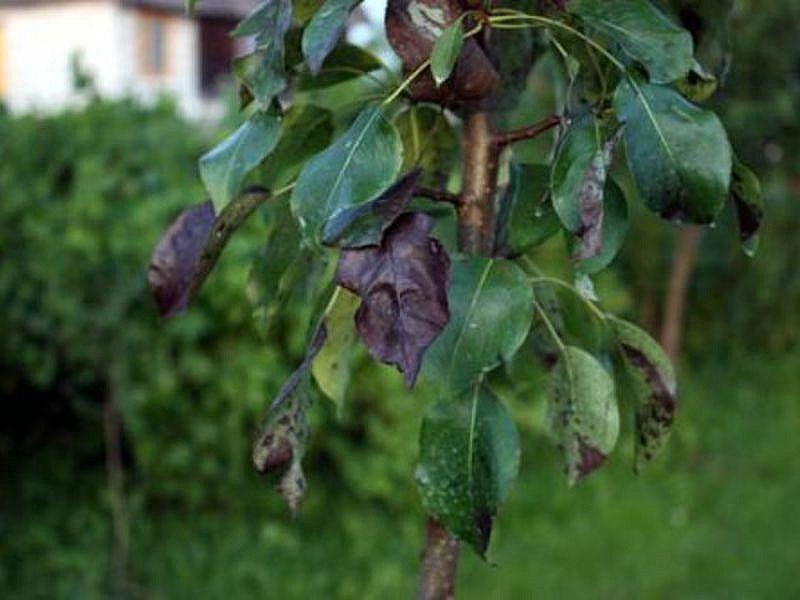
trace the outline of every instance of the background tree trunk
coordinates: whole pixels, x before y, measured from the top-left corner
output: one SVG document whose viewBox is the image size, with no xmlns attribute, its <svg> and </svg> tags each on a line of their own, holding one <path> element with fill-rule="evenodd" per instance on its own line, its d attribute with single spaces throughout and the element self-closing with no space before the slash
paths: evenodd
<svg viewBox="0 0 800 600">
<path fill-rule="evenodd" d="M 693 226 L 682 229 L 679 233 L 676 246 L 673 255 L 672 265 L 667 293 L 665 300 L 660 339 L 662 346 L 673 362 L 677 361 L 680 355 L 685 309 L 689 287 L 696 262 L 698 249 L 703 233 L 703 228 Z"/>
</svg>

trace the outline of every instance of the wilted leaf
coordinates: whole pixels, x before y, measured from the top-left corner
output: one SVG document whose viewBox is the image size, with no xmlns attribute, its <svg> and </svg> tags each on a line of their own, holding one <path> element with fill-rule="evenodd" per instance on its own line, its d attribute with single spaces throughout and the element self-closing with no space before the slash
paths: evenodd
<svg viewBox="0 0 800 600">
<path fill-rule="evenodd" d="M 430 57 L 432 74 L 437 87 L 450 77 L 464 43 L 464 34 L 460 17 L 444 29 L 438 37 L 435 43 Z"/>
<path fill-rule="evenodd" d="M 731 195 L 736 209 L 742 246 L 747 256 L 755 256 L 759 243 L 759 233 L 764 217 L 764 206 L 761 193 L 761 184 L 754 172 L 742 163 L 738 158 L 734 157 L 731 185 Z"/>
<path fill-rule="evenodd" d="M 358 297 L 344 289 L 340 289 L 323 319 L 327 332 L 327 341 L 313 361 L 312 366 L 312 373 L 321 391 L 333 401 L 339 408 L 343 404 L 345 394 L 349 386 L 356 333 L 354 321 L 355 315 L 359 302 Z"/>
<path fill-rule="evenodd" d="M 425 510 L 457 537 L 469 543 L 483 558 L 488 547 L 494 519 L 499 506 L 505 499 L 518 473 L 520 457 L 519 436 L 511 416 L 498 399 L 484 386 L 476 386 L 452 400 L 437 403 L 428 412 L 422 424 L 420 443 L 420 460 L 416 472 L 416 478 Z"/>
<path fill-rule="evenodd" d="M 719 82 L 717 78 L 714 74 L 707 71 L 697 61 L 693 61 L 693 66 L 689 73 L 682 79 L 675 83 L 677 87 L 685 97 L 693 102 L 704 102 L 713 96 L 719 86 Z"/>
<path fill-rule="evenodd" d="M 275 112 L 257 111 L 233 134 L 202 157 L 199 162 L 200 174 L 216 208 L 220 210 L 238 194 L 246 177 L 277 145 L 281 131 L 281 119 Z"/>
<path fill-rule="evenodd" d="M 163 235 L 154 250 L 151 261 L 148 277 L 150 288 L 158 307 L 159 313 L 164 317 L 173 316 L 187 307 L 190 297 L 190 290 L 197 266 L 214 224 L 215 214 L 213 205 L 210 200 L 183 211 Z"/>
<path fill-rule="evenodd" d="M 291 201 L 292 209 L 299 221 L 305 238 L 312 243 L 319 244 L 322 239 L 322 230 L 327 220 L 338 212 L 372 200 L 395 180 L 401 164 L 401 149 L 399 137 L 393 125 L 386 120 L 379 107 L 371 106 L 361 112 L 347 132 L 329 147 L 306 164 L 298 179 Z"/>
<path fill-rule="evenodd" d="M 308 373 L 312 362 L 326 341 L 326 329 L 322 325 L 317 330 L 302 363 L 284 384 L 269 409 L 253 447 L 253 459 L 256 469 L 260 472 L 268 472 L 288 465 L 279 484 L 279 490 L 292 512 L 296 513 L 302 500 L 306 485 L 301 463 L 309 432 L 306 413 L 311 401 L 308 390 Z"/>
<path fill-rule="evenodd" d="M 445 393 L 458 393 L 471 386 L 479 375 L 495 368 L 503 361 L 508 361 L 523 343 L 530 327 L 532 316 L 532 289 L 527 277 L 520 267 L 508 260 L 492 260 L 475 256 L 454 258 L 451 270 L 452 283 L 448 294 L 451 314 L 450 323 L 429 350 L 425 363 L 425 377 L 443 389 Z"/>
<path fill-rule="evenodd" d="M 567 7 L 569 11 L 580 16 L 586 23 L 618 44 L 625 55 L 645 66 L 650 76 L 650 81 L 657 83 L 669 83 L 683 77 L 691 67 L 693 56 L 693 47 L 691 35 L 684 29 L 676 25 L 647 0 L 569 0 Z"/>
<path fill-rule="evenodd" d="M 359 0 L 326 0 L 313 17 L 304 30 L 302 40 L 302 51 L 311 73 L 315 75 L 319 72 L 325 59 L 335 46 L 344 31 L 350 12 Z"/>
<path fill-rule="evenodd" d="M 565 468 L 570 484 L 574 484 L 602 465 L 615 446 L 619 433 L 619 414 L 616 401 L 614 382 L 610 374 L 594 356 L 576 347 L 565 346 L 553 374 L 553 383 L 549 413 L 550 427 L 564 456 Z"/>
<path fill-rule="evenodd" d="M 612 321 L 622 353 L 622 358 L 627 371 L 628 390 L 634 397 L 633 404 L 636 408 L 636 467 L 637 471 L 658 454 L 666 443 L 673 423 L 677 406 L 677 385 L 673 366 L 661 347 L 644 331 L 631 323 L 616 318 Z"/>
<path fill-rule="evenodd" d="M 415 382 L 424 352 L 444 328 L 449 319 L 447 297 L 449 261 L 446 252 L 439 242 L 429 236 L 433 223 L 427 215 L 408 213 L 399 217 L 386 232 L 380 245 L 342 252 L 336 276 L 337 283 L 357 294 L 363 301 L 356 314 L 356 324 L 359 335 L 375 358 L 397 367 L 403 374 L 407 386 L 411 387 Z"/>
<path fill-rule="evenodd" d="M 673 89 L 629 80 L 621 83 L 615 95 L 614 103 L 618 118 L 625 124 L 624 137 L 629 167 L 633 174 L 638 192 L 649 208 L 668 220 L 706 224 L 713 222 L 727 200 L 732 166 L 732 152 L 725 129 L 715 114 L 691 104 Z"/>
<path fill-rule="evenodd" d="M 323 241 L 325 245 L 347 248 L 355 248 L 379 244 L 384 232 L 406 207 L 411 199 L 421 171 L 417 170 L 405 175 L 374 200 L 338 211 L 326 222 L 323 233 Z"/>
<path fill-rule="evenodd" d="M 518 256 L 530 248 L 541 244 L 559 231 L 559 220 L 550 201 L 549 187 L 550 169 L 543 165 L 511 163 L 509 185 L 500 202 L 497 221 L 496 254 L 503 256 Z"/>
</svg>

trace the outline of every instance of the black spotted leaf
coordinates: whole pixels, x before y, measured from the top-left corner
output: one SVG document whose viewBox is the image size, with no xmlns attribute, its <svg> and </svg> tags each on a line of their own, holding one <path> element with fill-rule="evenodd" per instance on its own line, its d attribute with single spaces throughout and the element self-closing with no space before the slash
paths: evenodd
<svg viewBox="0 0 800 600">
<path fill-rule="evenodd" d="M 453 399 L 440 402 L 430 408 L 423 421 L 420 442 L 420 458 L 416 473 L 416 480 L 425 510 L 457 537 L 472 545 L 479 555 L 484 557 L 489 543 L 494 519 L 499 506 L 505 499 L 517 475 L 520 459 L 519 436 L 510 414 L 502 404 L 488 389 L 481 385 L 468 390 Z"/>
<path fill-rule="evenodd" d="M 764 217 L 765 211 L 761 191 L 761 184 L 754 172 L 741 162 L 738 158 L 734 157 L 734 162 L 731 185 L 731 194 L 737 214 L 740 237 L 743 249 L 748 256 L 754 256 L 758 248 L 759 242 L 759 233 Z"/>
<path fill-rule="evenodd" d="M 549 191 L 550 169 L 543 165 L 511 163 L 510 170 L 509 184 L 500 201 L 497 222 L 496 245 L 496 256 L 518 256 L 530 248 L 539 245 L 557 233 L 560 229 L 558 217 L 553 208 Z"/>
<path fill-rule="evenodd" d="M 549 408 L 549 418 L 550 428 L 564 457 L 565 469 L 570 484 L 575 484 L 602 465 L 616 444 L 619 435 L 620 423 L 613 378 L 600 361 L 588 352 L 573 346 L 564 346 L 554 371 Z"/>
<path fill-rule="evenodd" d="M 238 194 L 247 175 L 264 160 L 277 145 L 281 132 L 281 117 L 273 111 L 256 111 L 239 129 L 203 156 L 199 161 L 200 175 L 218 211 L 226 205 Z"/>
<path fill-rule="evenodd" d="M 379 360 L 395 366 L 403 373 L 406 386 L 411 387 L 415 382 L 424 352 L 442 331 L 449 319 L 447 292 L 449 276 L 449 259 L 441 243 L 429 236 L 434 222 L 426 214 L 406 213 L 398 218 L 386 232 L 380 245 L 356 249 L 344 250 L 341 254 L 336 276 L 337 283 L 357 294 L 363 300 L 355 316 L 357 331 L 372 355 Z"/>
<path fill-rule="evenodd" d="M 588 116 L 574 121 L 558 145 L 551 172 L 551 188 L 554 208 L 566 229 L 579 239 L 580 243 L 573 254 L 573 258 L 579 261 L 591 259 L 603 251 L 604 230 L 604 195 L 608 173 L 614 149 L 618 140 L 618 133 L 605 138 L 605 132 L 594 118 Z"/>
<path fill-rule="evenodd" d="M 325 59 L 333 49 L 344 31 L 351 10 L 360 0 L 326 0 L 314 15 L 304 30 L 302 40 L 302 51 L 311 73 L 316 75 L 321 69 Z"/>
<path fill-rule="evenodd" d="M 355 248 L 378 244 L 387 228 L 407 206 L 415 191 L 420 172 L 417 170 L 405 175 L 376 198 L 368 202 L 338 211 L 325 224 L 323 232 L 323 243 L 330 246 L 338 246 L 344 248 Z"/>
<path fill-rule="evenodd" d="M 323 318 L 327 332 L 327 341 L 313 361 L 311 372 L 321 391 L 338 406 L 342 406 L 350 382 L 356 332 L 354 320 L 359 303 L 358 297 L 344 289 L 339 288 Z"/>
<path fill-rule="evenodd" d="M 701 224 L 712 223 L 724 205 L 728 197 L 732 166 L 732 153 L 726 132 L 717 116 L 712 112 L 695 106 L 673 89 L 628 79 L 620 84 L 615 94 L 614 103 L 618 118 L 625 124 L 624 138 L 628 162 L 640 196 L 650 209 L 666 219 Z"/>
<path fill-rule="evenodd" d="M 151 260 L 148 276 L 149 285 L 161 316 L 166 317 L 173 316 L 182 311 L 188 306 L 196 270 L 215 221 L 215 213 L 213 205 L 209 200 L 200 204 L 185 209 L 170 226 L 160 239 L 155 248 Z"/>
<path fill-rule="evenodd" d="M 490 259 L 474 256 L 462 256 L 454 259 L 451 266 L 451 284 L 449 293 L 450 323 L 429 350 L 425 362 L 426 378 L 448 394 L 458 393 L 472 385 L 478 376 L 509 360 L 524 342 L 530 328 L 532 317 L 531 307 L 533 294 L 530 282 L 522 269 L 511 261 Z"/>
<path fill-rule="evenodd" d="M 644 65 L 648 72 L 651 81 L 655 83 L 669 83 L 682 77 L 690 70 L 693 57 L 693 45 L 690 33 L 674 23 L 647 0 L 569 0 L 567 7 L 569 11 L 579 16 L 590 26 L 617 43 L 627 57 Z"/>
<path fill-rule="evenodd" d="M 632 395 L 632 403 L 636 412 L 636 470 L 638 471 L 661 451 L 668 439 L 674 420 L 677 407 L 677 385 L 673 365 L 659 344 L 640 328 L 624 320 L 613 318 L 612 323 L 617 336 L 626 376 L 623 380 L 628 384 L 621 389 Z"/>
<path fill-rule="evenodd" d="M 280 492 L 292 512 L 296 513 L 302 500 L 306 485 L 301 463 L 309 433 L 306 413 L 311 401 L 309 389 L 309 370 L 312 362 L 326 340 L 326 330 L 324 325 L 317 329 L 307 351 L 305 359 L 284 384 L 273 401 L 261 426 L 253 447 L 252 458 L 258 472 L 267 472 L 285 468 L 279 486 Z"/>
<path fill-rule="evenodd" d="M 292 210 L 300 223 L 305 238 L 315 246 L 321 243 L 325 223 L 339 211 L 346 210 L 373 199 L 395 181 L 402 161 L 402 150 L 399 136 L 395 128 L 384 116 L 379 107 L 371 106 L 362 111 L 347 131 L 328 148 L 310 160 L 301 172 L 291 199 Z"/>
</svg>

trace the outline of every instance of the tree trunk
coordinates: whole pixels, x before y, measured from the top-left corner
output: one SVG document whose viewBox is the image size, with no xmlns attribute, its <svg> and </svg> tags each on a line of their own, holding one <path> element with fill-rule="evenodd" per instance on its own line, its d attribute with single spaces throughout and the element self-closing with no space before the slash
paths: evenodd
<svg viewBox="0 0 800 600">
<path fill-rule="evenodd" d="M 688 227 L 680 231 L 673 257 L 668 289 L 665 301 L 661 332 L 661 344 L 669 357 L 675 362 L 679 359 L 684 321 L 685 308 L 689 286 L 696 262 L 698 247 L 704 231 L 699 227 Z"/>
</svg>

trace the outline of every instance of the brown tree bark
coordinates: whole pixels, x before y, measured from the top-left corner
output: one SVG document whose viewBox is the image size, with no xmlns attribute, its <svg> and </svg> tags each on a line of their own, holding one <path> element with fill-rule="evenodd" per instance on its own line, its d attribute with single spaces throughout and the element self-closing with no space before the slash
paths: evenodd
<svg viewBox="0 0 800 600">
<path fill-rule="evenodd" d="M 674 362 L 678 360 L 680 353 L 684 321 L 685 309 L 689 287 L 696 262 L 698 249 L 703 233 L 703 229 L 699 227 L 688 227 L 680 231 L 673 255 L 672 265 L 667 292 L 665 299 L 661 331 L 661 344 L 667 354 Z"/>
</svg>

